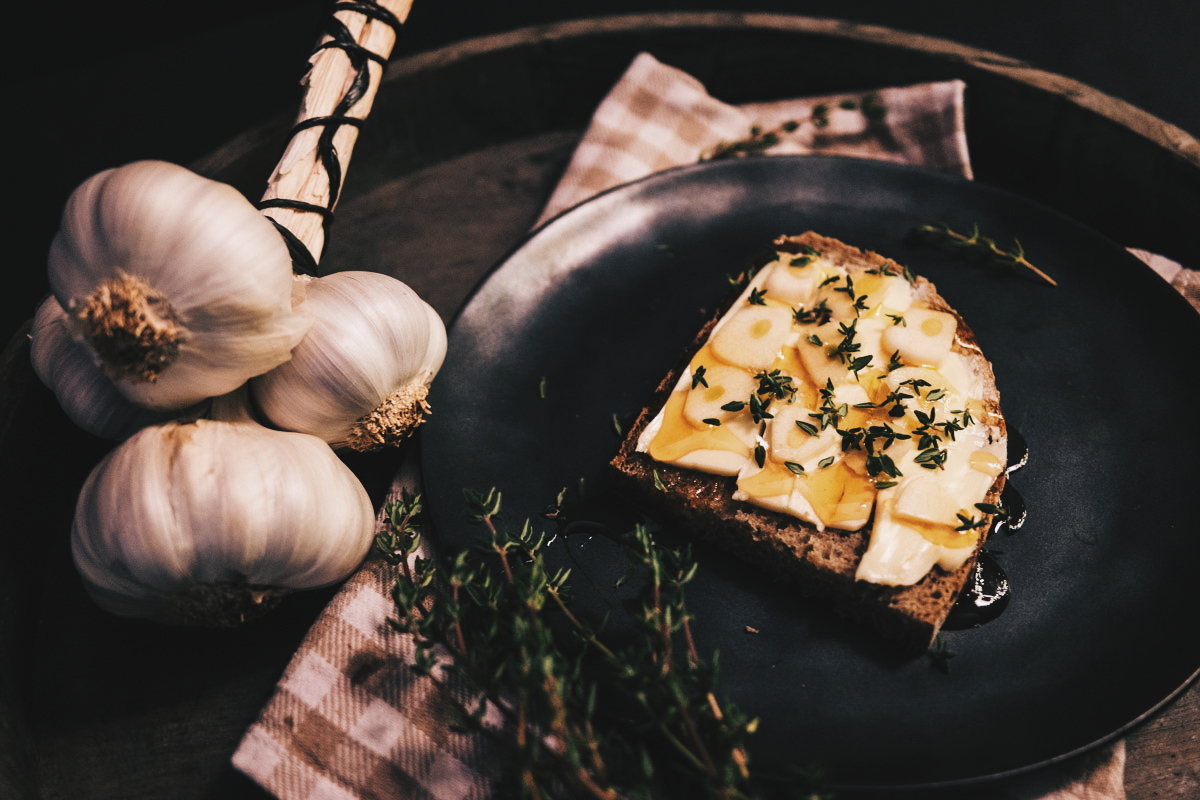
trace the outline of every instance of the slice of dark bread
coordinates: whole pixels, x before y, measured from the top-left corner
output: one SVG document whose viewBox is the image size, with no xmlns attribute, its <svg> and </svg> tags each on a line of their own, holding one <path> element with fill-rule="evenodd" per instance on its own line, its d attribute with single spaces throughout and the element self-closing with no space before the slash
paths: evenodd
<svg viewBox="0 0 1200 800">
<path fill-rule="evenodd" d="M 736 299 L 731 296 L 719 313 L 702 329 L 674 369 L 662 381 L 626 435 L 611 465 L 617 485 L 653 518 L 679 528 L 716 545 L 761 568 L 767 574 L 809 596 L 830 605 L 845 618 L 869 625 L 904 650 L 922 651 L 931 645 L 973 571 L 977 553 L 986 538 L 985 532 L 964 564 L 950 573 L 935 565 L 916 585 L 890 586 L 855 580 L 856 569 L 868 545 L 871 524 L 855 532 L 828 527 L 823 530 L 796 517 L 732 499 L 737 478 L 710 474 L 657 461 L 636 449 L 639 438 L 663 405 L 722 315 Z M 938 295 L 932 283 L 918 277 L 912 285 L 915 295 L 933 308 L 955 315 L 959 328 L 952 349 L 962 355 L 984 387 L 984 402 L 995 437 L 1006 436 L 994 375 L 966 322 Z M 825 258 L 854 272 L 883 267 L 891 262 L 877 254 L 863 251 L 811 232 L 799 236 L 781 237 L 773 243 L 777 251 L 800 253 L 808 247 L 819 249 Z M 1006 474 L 1001 471 L 984 500 L 997 506 Z"/>
</svg>

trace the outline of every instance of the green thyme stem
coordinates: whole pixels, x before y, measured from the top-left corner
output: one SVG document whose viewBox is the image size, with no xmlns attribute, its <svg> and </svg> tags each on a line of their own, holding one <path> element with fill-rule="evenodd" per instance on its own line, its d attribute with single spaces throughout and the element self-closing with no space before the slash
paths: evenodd
<svg viewBox="0 0 1200 800">
<path fill-rule="evenodd" d="M 693 666 L 700 664 L 700 658 L 693 637 L 689 620 L 685 615 L 682 625 L 688 648 L 689 663 Z M 750 775 L 748 764 L 748 757 L 744 748 L 740 746 L 735 746 L 732 751 L 732 755 L 739 772 L 743 779 L 748 779 Z M 724 715 L 721 709 L 720 704 L 712 690 L 705 693 L 705 698 L 714 717 L 719 722 L 724 720 Z"/>
<path fill-rule="evenodd" d="M 595 647 L 607 657 L 612 658 L 615 654 L 605 645 L 585 626 L 579 620 L 570 610 L 563 600 L 559 591 L 553 587 L 549 587 L 548 592 L 558 607 L 577 631 L 587 642 Z"/>
<path fill-rule="evenodd" d="M 695 752 L 702 761 L 705 772 L 713 778 L 717 778 L 717 769 L 705 744 L 689 707 L 688 700 L 677 687 L 675 700 L 680 704 L 681 719 Z"/>
<path fill-rule="evenodd" d="M 499 557 L 505 576 L 506 581 L 510 584 L 515 583 L 514 575 L 505 550 L 498 546 L 493 545 L 493 549 Z"/>
<path fill-rule="evenodd" d="M 678 688 L 676 700 L 681 703 L 681 715 L 694 747 L 700 754 L 710 775 L 716 776 L 717 771 L 689 708 L 687 698 L 680 696 Z M 691 634 L 686 615 L 682 619 L 682 626 L 688 647 L 688 659 L 691 666 L 699 664 L 699 658 Z"/>
<path fill-rule="evenodd" d="M 656 581 L 654 585 L 654 593 L 653 606 L 658 622 L 659 633 L 663 650 L 661 658 L 662 662 L 661 668 L 664 675 L 670 671 L 673 653 L 672 640 L 669 623 L 662 611 L 661 598 L 661 584 Z"/>
<path fill-rule="evenodd" d="M 498 532 L 491 514 L 483 514 L 481 520 L 489 532 L 492 542 L 492 548 L 499 558 L 507 581 L 510 585 L 515 582 L 513 572 L 507 556 L 507 551 L 497 543 Z"/>
<path fill-rule="evenodd" d="M 456 641 L 460 653 L 465 654 L 468 650 L 465 634 L 461 622 L 461 618 L 456 616 L 453 626 Z M 451 581 L 451 597 L 455 607 L 458 607 L 459 593 L 460 584 L 456 579 Z"/>
<path fill-rule="evenodd" d="M 693 767 L 699 771 L 708 772 L 706 765 L 668 728 L 665 722 L 661 722 L 658 727 L 659 731 L 668 742 L 674 747 L 676 751 L 693 765 Z M 647 709 L 647 711 L 652 711 L 652 709 Z"/>
<path fill-rule="evenodd" d="M 700 661 L 700 657 L 693 638 L 689 621 L 686 615 L 682 621 L 682 627 L 685 637 L 688 653 L 689 665 L 694 666 L 698 665 Z"/>
<path fill-rule="evenodd" d="M 911 231 L 916 239 L 943 242 L 964 250 L 971 250 L 1006 264 L 1025 267 L 1033 272 L 1050 285 L 1057 286 L 1057 282 L 1027 259 L 1020 242 L 1015 240 L 1011 252 L 1003 250 L 990 238 L 981 234 L 977 225 L 973 227 L 972 232 L 966 235 L 954 231 L 943 223 L 917 225 Z"/>
<path fill-rule="evenodd" d="M 613 790 L 607 790 L 597 784 L 585 768 L 580 767 L 576 774 L 576 779 L 591 795 L 599 800 L 622 800 L 620 794 Z"/>
<path fill-rule="evenodd" d="M 519 749 L 527 746 L 530 733 L 526 708 L 527 694 L 522 696 L 523 702 L 519 704 L 518 709 L 514 711 L 490 695 L 489 703 L 512 721 Z M 615 791 L 607 790 L 597 784 L 585 767 L 563 769 L 564 775 L 570 775 L 593 796 L 601 800 L 621 800 L 621 795 Z M 455 695 L 445 682 L 429 674 L 429 679 L 440 689 L 443 695 L 454 707 L 457 712 L 465 718 L 469 717 L 470 711 Z M 506 742 L 501 733 L 476 725 L 473 729 L 482 735 L 500 744 Z M 565 759 L 558 753 L 551 749 L 542 751 L 543 756 L 567 766 Z M 525 776 L 534 782 L 526 784 L 533 796 L 540 796 L 540 791 L 531 773 L 526 771 Z M 595 757 L 599 760 L 598 752 Z"/>
</svg>

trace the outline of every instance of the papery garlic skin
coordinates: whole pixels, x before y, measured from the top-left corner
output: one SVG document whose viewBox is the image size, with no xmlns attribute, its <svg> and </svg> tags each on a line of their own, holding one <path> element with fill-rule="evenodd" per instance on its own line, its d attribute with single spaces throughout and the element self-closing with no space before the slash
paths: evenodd
<svg viewBox="0 0 1200 800">
<path fill-rule="evenodd" d="M 311 322 L 300 307 L 288 249 L 273 223 L 232 187 L 166 162 L 140 161 L 94 175 L 73 191 L 64 210 L 61 227 L 50 247 L 48 268 L 51 290 L 70 318 L 76 336 L 86 340 L 121 393 L 134 402 L 152 409 L 180 409 L 208 397 L 226 393 L 286 360 Z"/>
<path fill-rule="evenodd" d="M 121 394 L 96 363 L 94 355 L 84 344 L 73 337 L 66 314 L 54 297 L 50 296 L 44 300 L 34 317 L 31 329 L 31 361 L 35 372 L 44 385 L 52 389 L 65 413 L 75 424 L 89 433 L 107 439 L 122 440 L 148 425 L 166 422 L 190 411 L 153 411 L 135 404 Z"/>
<path fill-rule="evenodd" d="M 290 591 L 326 586 L 346 578 L 363 560 L 373 541 L 375 521 L 372 505 L 362 484 L 325 443 L 313 436 L 270 430 L 244 417 L 148 426 L 114 449 L 91 473 L 79 496 L 72 532 L 72 556 L 89 594 L 103 608 L 115 614 L 172 624 L 233 625 L 270 607 L 272 601 Z"/>
<path fill-rule="evenodd" d="M 335 446 L 369 450 L 396 443 L 406 437 L 424 417 L 426 389 L 443 363 L 447 346 L 446 328 L 437 313 L 406 284 L 386 274 L 348 270 L 308 281 L 305 303 L 315 322 L 288 362 L 249 382 L 256 405 L 271 422 L 285 429 L 310 433 Z"/>
</svg>

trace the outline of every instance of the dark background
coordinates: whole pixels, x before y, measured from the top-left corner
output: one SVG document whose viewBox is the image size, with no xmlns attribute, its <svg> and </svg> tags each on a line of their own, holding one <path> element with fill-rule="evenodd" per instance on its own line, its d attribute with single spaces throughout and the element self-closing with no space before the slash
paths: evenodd
<svg viewBox="0 0 1200 800">
<path fill-rule="evenodd" d="M 128 0 L 119 4 L 22 4 L 7 13 L 9 42 L 24 42 L 25 56 L 11 59 L 7 72 L 6 206 L 4 240 L 12 248 L 6 261 L 7 287 L 0 295 L 0 342 L 8 340 L 47 290 L 43 262 L 65 198 L 73 187 L 93 172 L 140 158 L 158 158 L 186 164 L 216 149 L 234 135 L 296 106 L 307 56 L 332 3 L 327 0 L 212 0 L 189 4 Z M 414 54 L 464 39 L 560 20 L 617 14 L 695 10 L 785 13 L 843 19 L 938 37 L 1014 57 L 1082 82 L 1134 105 L 1194 135 L 1200 135 L 1200 60 L 1195 47 L 1200 34 L 1200 3 L 1195 0 L 1142 0 L 1133 3 L 1092 0 L 782 0 L 739 3 L 719 0 L 417 0 L 396 55 Z"/>
</svg>

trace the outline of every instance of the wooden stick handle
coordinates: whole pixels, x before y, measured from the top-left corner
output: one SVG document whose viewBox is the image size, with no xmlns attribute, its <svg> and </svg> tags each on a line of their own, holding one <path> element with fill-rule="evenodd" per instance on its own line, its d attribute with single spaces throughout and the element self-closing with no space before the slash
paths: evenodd
<svg viewBox="0 0 1200 800">
<path fill-rule="evenodd" d="M 292 138 L 268 182 L 260 208 L 308 249 L 314 263 L 320 259 L 326 240 L 326 224 L 337 202 L 361 124 L 369 114 L 400 26 L 407 19 L 413 0 L 338 0 L 331 21 L 309 60 L 310 67 L 303 81 L 305 89 Z"/>
</svg>

